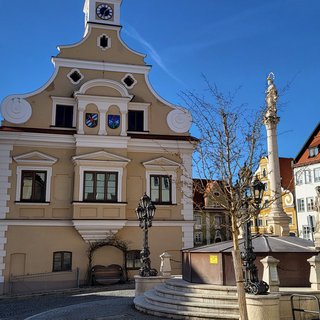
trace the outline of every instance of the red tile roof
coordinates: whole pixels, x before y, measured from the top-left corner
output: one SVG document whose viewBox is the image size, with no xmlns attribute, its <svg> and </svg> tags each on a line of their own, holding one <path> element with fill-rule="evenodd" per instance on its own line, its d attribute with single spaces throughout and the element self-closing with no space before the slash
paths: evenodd
<svg viewBox="0 0 320 320">
<path fill-rule="evenodd" d="M 318 124 L 302 148 L 297 156 L 294 161 L 294 167 L 296 167 L 303 166 L 307 164 L 320 163 L 320 122 Z M 314 157 L 309 157 L 309 148 L 311 147 L 318 147 L 319 149 L 319 150 L 318 154 Z"/>
</svg>

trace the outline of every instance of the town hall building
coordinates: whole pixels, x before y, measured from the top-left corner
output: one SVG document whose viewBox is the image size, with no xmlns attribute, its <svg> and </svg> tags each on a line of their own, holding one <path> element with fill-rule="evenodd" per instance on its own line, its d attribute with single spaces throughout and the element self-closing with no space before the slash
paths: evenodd
<svg viewBox="0 0 320 320">
<path fill-rule="evenodd" d="M 191 116 L 188 111 L 167 102 L 154 91 L 149 82 L 148 77 L 151 67 L 144 62 L 145 55 L 138 53 L 127 47 L 120 37 L 120 18 L 121 0 L 86 0 L 84 4 L 85 30 L 83 39 L 76 44 L 60 46 L 58 55 L 51 59 L 56 69 L 48 82 L 32 93 L 8 96 L 1 102 L 1 113 L 4 119 L 0 128 L 0 293 L 8 292 L 11 277 L 18 276 L 67 272 L 78 269 L 80 283 L 87 282 L 88 266 L 117 264 L 128 270 L 129 279 L 139 272 L 139 257 L 143 236 L 135 211 L 140 199 L 146 191 L 157 208 L 149 238 L 152 266 L 159 270 L 160 262 L 159 255 L 166 251 L 172 256 L 172 273 L 181 274 L 181 249 L 193 247 L 192 153 L 197 140 L 190 136 Z M 95 251 L 89 265 L 88 254 L 95 243 L 107 243 L 109 239 L 114 239 L 111 245 L 101 247 Z M 117 247 L 116 242 L 126 244 L 126 255 Z"/>
</svg>

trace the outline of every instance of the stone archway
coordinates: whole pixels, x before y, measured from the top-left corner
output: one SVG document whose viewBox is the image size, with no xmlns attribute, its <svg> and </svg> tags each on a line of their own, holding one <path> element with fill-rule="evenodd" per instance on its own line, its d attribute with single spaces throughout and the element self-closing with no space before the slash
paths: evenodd
<svg viewBox="0 0 320 320">
<path fill-rule="evenodd" d="M 127 266 L 126 259 L 127 255 L 128 247 L 127 243 L 125 241 L 121 240 L 114 236 L 105 240 L 90 243 L 89 245 L 88 252 L 88 261 L 87 280 L 89 285 L 93 284 L 92 283 L 92 262 L 94 254 L 98 249 L 107 246 L 111 246 L 116 248 L 122 251 L 123 255 L 123 264 L 124 278 L 126 282 L 128 278 L 127 269 L 126 264 Z"/>
</svg>

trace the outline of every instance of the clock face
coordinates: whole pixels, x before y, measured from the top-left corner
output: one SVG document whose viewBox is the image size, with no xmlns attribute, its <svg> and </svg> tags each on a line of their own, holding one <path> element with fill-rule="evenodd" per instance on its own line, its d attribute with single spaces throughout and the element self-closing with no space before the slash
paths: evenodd
<svg viewBox="0 0 320 320">
<path fill-rule="evenodd" d="M 112 18 L 113 14 L 113 9 L 107 4 L 99 4 L 96 9 L 96 13 L 99 18 L 104 20 L 108 20 Z"/>
</svg>

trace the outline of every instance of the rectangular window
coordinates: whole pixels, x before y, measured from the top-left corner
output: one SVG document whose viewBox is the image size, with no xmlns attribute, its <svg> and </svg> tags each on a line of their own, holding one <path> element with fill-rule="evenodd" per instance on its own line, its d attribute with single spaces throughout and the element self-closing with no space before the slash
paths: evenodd
<svg viewBox="0 0 320 320">
<path fill-rule="evenodd" d="M 56 115 L 55 126 L 60 127 L 72 128 L 73 126 L 73 111 L 74 107 L 71 105 L 63 105 L 57 104 L 56 107 Z"/>
<path fill-rule="evenodd" d="M 307 226 L 304 225 L 303 228 L 303 238 L 309 240 L 311 239 L 311 233 L 310 235 L 311 231 L 311 227 Z"/>
<path fill-rule="evenodd" d="M 141 267 L 140 252 L 139 250 L 131 250 L 126 253 L 126 265 L 127 269 L 138 269 Z"/>
<path fill-rule="evenodd" d="M 21 178 L 21 193 L 20 200 L 28 202 L 46 202 L 46 186 L 47 172 L 43 171 L 31 171 L 25 170 L 27 171 L 22 171 Z"/>
<path fill-rule="evenodd" d="M 314 182 L 320 182 L 320 168 L 315 168 L 314 171 Z"/>
<path fill-rule="evenodd" d="M 305 210 L 305 206 L 304 199 L 297 199 L 297 202 L 298 212 L 304 212 Z"/>
<path fill-rule="evenodd" d="M 215 216 L 214 218 L 215 224 L 215 228 L 220 228 L 222 224 L 222 217 L 220 216 Z"/>
<path fill-rule="evenodd" d="M 305 183 L 308 184 L 306 183 L 311 183 L 312 182 L 311 178 L 312 180 L 311 175 L 311 170 L 305 170 Z"/>
<path fill-rule="evenodd" d="M 171 176 L 161 175 L 151 175 L 150 178 L 151 200 L 156 204 L 170 204 L 172 203 L 171 180 Z"/>
<path fill-rule="evenodd" d="M 313 197 L 307 197 L 306 200 L 307 207 L 307 211 L 314 211 L 314 201 Z"/>
<path fill-rule="evenodd" d="M 264 185 L 264 191 L 268 191 L 268 182 L 265 182 Z"/>
<path fill-rule="evenodd" d="M 194 238 L 195 244 L 202 244 L 203 242 L 203 233 L 201 232 L 195 232 L 194 234 Z"/>
<path fill-rule="evenodd" d="M 64 271 L 68 271 L 72 269 L 72 253 L 70 252 L 64 251 L 60 251 L 58 252 L 54 252 L 53 255 L 53 272 Z"/>
<path fill-rule="evenodd" d="M 312 147 L 310 148 L 309 149 L 309 157 L 316 157 L 318 155 L 319 151 L 318 147 Z"/>
<path fill-rule="evenodd" d="M 128 131 L 136 131 L 143 132 L 144 130 L 144 111 L 130 110 L 128 112 Z"/>
<path fill-rule="evenodd" d="M 196 215 L 195 218 L 195 229 L 201 229 L 202 227 L 202 217 L 200 215 Z"/>
<path fill-rule="evenodd" d="M 267 173 L 266 168 L 263 168 L 262 171 L 262 175 L 263 177 L 267 177 Z"/>
<path fill-rule="evenodd" d="M 302 185 L 303 183 L 303 176 L 302 171 L 300 171 L 296 173 L 296 185 Z"/>
<path fill-rule="evenodd" d="M 99 202 L 116 202 L 117 200 L 118 177 L 118 173 L 114 172 L 84 172 L 84 195 L 83 197 L 84 201 Z"/>
</svg>

